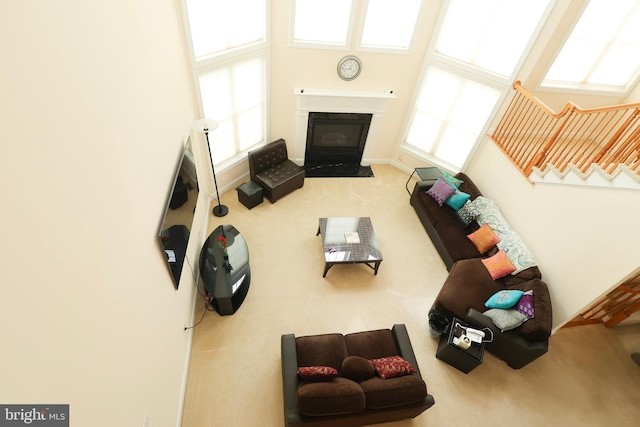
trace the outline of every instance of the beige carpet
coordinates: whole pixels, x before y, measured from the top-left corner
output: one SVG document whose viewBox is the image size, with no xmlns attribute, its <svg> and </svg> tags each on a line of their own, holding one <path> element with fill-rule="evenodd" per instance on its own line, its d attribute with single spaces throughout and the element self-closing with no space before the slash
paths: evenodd
<svg viewBox="0 0 640 427">
<path fill-rule="evenodd" d="M 235 191 L 225 193 L 221 201 L 231 209 L 225 218 L 211 217 L 210 230 L 223 223 L 232 224 L 243 234 L 249 245 L 252 281 L 246 301 L 235 315 L 222 317 L 214 312 L 207 312 L 201 324 L 195 327 L 182 427 L 224 426 L 283 426 L 280 356 L 280 335 L 286 333 L 301 335 L 335 332 L 345 333 L 390 327 L 395 323 L 406 323 L 423 376 L 437 404 L 415 419 L 386 424 L 391 426 L 637 426 L 640 422 L 640 368 L 630 358 L 631 351 L 640 351 L 640 324 L 609 330 L 599 325 L 561 330 L 551 338 L 549 353 L 521 370 L 514 370 L 487 352 L 483 364 L 466 375 L 434 357 L 438 341 L 428 336 L 427 312 L 448 273 L 410 204 L 404 185 L 409 175 L 388 165 L 373 165 L 375 178 L 308 178 L 302 188 L 271 204 L 266 200 L 250 211 L 239 203 Z M 370 216 L 384 257 L 377 277 L 365 265 L 336 265 L 322 278 L 324 264 L 321 238 L 316 236 L 318 217 Z M 199 319 L 204 305 L 199 305 L 195 317 Z"/>
</svg>

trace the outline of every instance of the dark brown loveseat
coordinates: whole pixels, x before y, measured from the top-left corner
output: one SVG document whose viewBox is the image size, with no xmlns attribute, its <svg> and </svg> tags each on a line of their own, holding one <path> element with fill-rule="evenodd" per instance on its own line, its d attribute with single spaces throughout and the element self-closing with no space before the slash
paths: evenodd
<svg viewBox="0 0 640 427">
<path fill-rule="evenodd" d="M 288 158 L 286 143 L 284 139 L 278 139 L 258 149 L 250 151 L 248 155 L 250 174 L 250 179 L 263 188 L 266 198 L 272 203 L 298 188 L 302 188 L 304 184 L 305 172 L 304 168 L 298 165 Z"/>
<path fill-rule="evenodd" d="M 461 222 L 452 208 L 446 205 L 440 206 L 427 192 L 434 181 L 422 181 L 416 183 L 410 201 L 420 220 L 449 271 L 449 275 L 434 302 L 432 309 L 451 319 L 454 316 L 478 328 L 489 328 L 493 333 L 493 342 L 486 343 L 485 349 L 503 360 L 512 368 L 519 369 L 536 359 L 548 351 L 548 339 L 551 333 L 552 315 L 551 301 L 547 285 L 542 280 L 541 273 L 537 265 L 495 280 L 491 276 L 481 260 L 493 253 L 480 253 L 474 243 L 466 236 L 479 228 L 479 224 L 475 220 L 465 227 Z M 488 308 L 483 305 L 494 293 L 506 289 L 515 289 L 525 291 L 533 290 L 535 316 L 516 329 L 503 332 L 493 324 L 492 320 L 482 314 Z M 454 176 L 464 181 L 458 189 L 470 195 L 470 201 L 483 195 L 467 174 L 460 173 Z"/>
<path fill-rule="evenodd" d="M 285 425 L 290 427 L 305 426 L 359 426 L 387 422 L 416 417 L 434 404 L 434 398 L 427 393 L 426 383 L 422 379 L 405 325 L 396 323 L 393 328 L 342 335 L 338 333 L 297 337 L 292 334 L 281 335 L 281 353 Z M 413 374 L 384 379 L 372 374 L 355 378 L 353 372 L 346 372 L 348 360 L 384 358 L 391 356 L 401 356 L 417 370 Z M 298 367 L 327 366 L 337 369 L 339 376 L 326 381 L 312 382 L 301 379 L 297 373 Z"/>
</svg>

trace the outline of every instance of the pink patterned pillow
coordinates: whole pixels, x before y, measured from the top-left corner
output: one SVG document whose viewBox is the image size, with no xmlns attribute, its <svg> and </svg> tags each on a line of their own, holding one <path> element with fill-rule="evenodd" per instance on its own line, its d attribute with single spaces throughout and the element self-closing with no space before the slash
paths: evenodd
<svg viewBox="0 0 640 427">
<path fill-rule="evenodd" d="M 437 205 L 442 206 L 445 202 L 451 195 L 455 193 L 456 189 L 439 177 L 436 183 L 426 192 L 439 204 Z"/>
<path fill-rule="evenodd" d="M 516 305 L 515 309 L 526 316 L 530 319 L 534 318 L 533 294 L 533 290 L 525 292 Z"/>
<path fill-rule="evenodd" d="M 505 250 L 500 250 L 499 252 L 488 258 L 481 259 L 481 261 L 487 269 L 494 280 L 505 276 L 515 271 L 515 268 L 506 255 Z"/>
<path fill-rule="evenodd" d="M 392 378 L 411 374 L 416 372 L 416 370 L 410 363 L 400 356 L 392 356 L 388 357 L 370 360 L 379 376 L 383 379 Z"/>
<path fill-rule="evenodd" d="M 303 379 L 309 381 L 325 381 L 338 376 L 338 372 L 335 368 L 324 366 L 311 366 L 309 367 L 299 367 L 297 370 L 297 374 Z"/>
</svg>

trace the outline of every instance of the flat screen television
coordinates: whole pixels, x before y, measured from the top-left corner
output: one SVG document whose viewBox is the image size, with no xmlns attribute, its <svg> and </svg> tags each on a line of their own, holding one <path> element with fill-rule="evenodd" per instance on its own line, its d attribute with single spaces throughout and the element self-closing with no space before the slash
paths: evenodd
<svg viewBox="0 0 640 427">
<path fill-rule="evenodd" d="M 181 151 L 173 175 L 158 235 L 158 239 L 170 273 L 174 286 L 178 289 L 186 257 L 187 249 L 194 218 L 199 191 L 194 158 L 189 139 Z"/>
</svg>

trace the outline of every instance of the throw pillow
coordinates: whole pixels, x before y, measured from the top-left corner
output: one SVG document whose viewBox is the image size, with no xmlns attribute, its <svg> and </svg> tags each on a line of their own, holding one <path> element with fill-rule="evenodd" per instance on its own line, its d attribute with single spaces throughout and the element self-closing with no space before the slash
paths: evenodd
<svg viewBox="0 0 640 427">
<path fill-rule="evenodd" d="M 440 178 L 436 182 L 427 192 L 438 204 L 440 206 L 442 206 L 446 200 L 448 198 L 455 192 L 455 188 L 450 185 Z"/>
<path fill-rule="evenodd" d="M 479 229 L 472 233 L 467 236 L 474 244 L 480 253 L 485 253 L 499 242 L 500 240 L 496 234 L 492 231 L 488 224 L 483 224 Z"/>
<path fill-rule="evenodd" d="M 439 170 L 442 177 L 442 179 L 452 186 L 456 188 L 460 187 L 464 181 L 453 176 L 447 172 L 443 170 Z"/>
<path fill-rule="evenodd" d="M 374 376 L 375 372 L 375 369 L 372 363 L 367 359 L 357 356 L 347 356 L 342 363 L 342 371 L 344 376 L 354 381 L 359 382 L 366 380 Z"/>
<path fill-rule="evenodd" d="M 475 220 L 479 213 L 471 201 L 468 200 L 456 213 L 456 217 L 463 226 L 466 227 L 474 220 Z"/>
<path fill-rule="evenodd" d="M 507 309 L 511 308 L 516 305 L 516 304 L 525 292 L 518 290 L 502 290 L 497 292 L 493 295 L 485 302 L 485 306 L 489 308 L 503 309 Z"/>
<path fill-rule="evenodd" d="M 455 190 L 454 194 L 451 195 L 445 202 L 446 204 L 456 211 L 462 208 L 463 205 L 470 199 L 470 195 L 466 193 L 459 190 Z"/>
<path fill-rule="evenodd" d="M 307 367 L 298 367 L 297 373 L 303 380 L 312 381 L 325 381 L 338 376 L 338 372 L 335 368 L 324 366 L 311 366 Z"/>
<path fill-rule="evenodd" d="M 496 326 L 503 332 L 513 329 L 521 325 L 526 321 L 527 321 L 527 317 L 523 314 L 514 309 L 490 309 L 482 313 L 486 316 L 489 317 Z"/>
<path fill-rule="evenodd" d="M 533 295 L 533 289 L 525 292 L 516 305 L 515 308 L 517 311 L 525 315 L 529 319 L 534 318 Z"/>
<path fill-rule="evenodd" d="M 379 376 L 383 379 L 392 378 L 411 374 L 417 371 L 415 369 L 410 363 L 400 356 L 391 356 L 383 358 L 372 359 L 371 362 Z"/>
<path fill-rule="evenodd" d="M 496 280 L 509 274 L 514 272 L 516 269 L 509 259 L 504 250 L 499 250 L 498 252 L 489 258 L 485 258 L 481 260 L 483 264 L 487 269 L 493 279 Z"/>
</svg>

